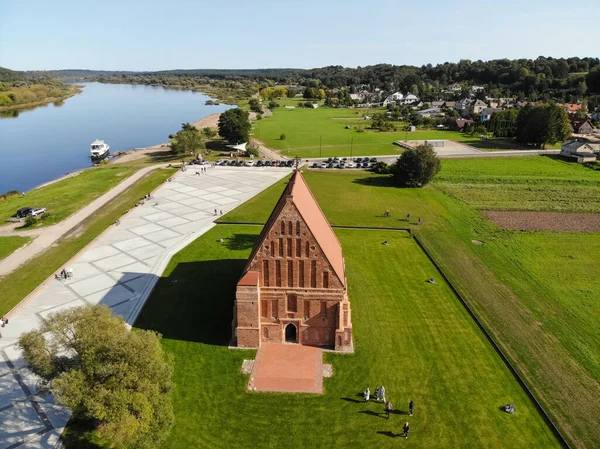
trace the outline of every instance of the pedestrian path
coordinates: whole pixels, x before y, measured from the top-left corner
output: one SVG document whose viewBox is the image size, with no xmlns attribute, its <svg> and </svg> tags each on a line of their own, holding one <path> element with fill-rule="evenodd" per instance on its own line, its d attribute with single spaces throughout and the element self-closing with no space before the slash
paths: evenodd
<svg viewBox="0 0 600 449">
<path fill-rule="evenodd" d="M 20 334 L 36 328 L 41 320 L 53 312 L 89 303 L 107 305 L 117 314 L 123 316 L 128 325 L 133 325 L 143 305 L 172 255 L 214 226 L 214 220 L 247 200 L 290 173 L 290 169 L 278 168 L 215 167 L 207 169 L 207 173 L 198 174 L 191 168 L 175 175 L 172 182 L 166 182 L 154 194 L 152 199 L 134 209 L 98 238 L 66 266 L 73 268 L 73 278 L 66 280 L 52 280 L 33 294 L 12 313 L 7 326 L 1 329 L 0 350 L 0 449 L 17 448 L 55 448 L 71 413 L 55 402 L 51 395 L 38 394 L 35 378 L 25 367 L 16 343 Z"/>
</svg>

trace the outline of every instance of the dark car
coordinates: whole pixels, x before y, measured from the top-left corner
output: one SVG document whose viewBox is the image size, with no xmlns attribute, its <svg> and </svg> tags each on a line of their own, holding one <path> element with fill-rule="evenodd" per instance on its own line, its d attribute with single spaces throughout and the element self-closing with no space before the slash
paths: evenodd
<svg viewBox="0 0 600 449">
<path fill-rule="evenodd" d="M 311 165 L 311 168 L 318 168 L 319 166 L 319 164 L 315 162 Z"/>
<path fill-rule="evenodd" d="M 262 160 L 260 160 L 256 162 L 255 166 L 260 167 L 264 166 L 264 164 Z"/>
<path fill-rule="evenodd" d="M 19 218 L 23 218 L 28 216 L 31 215 L 33 208 L 29 207 L 24 207 L 19 209 L 18 208 L 16 215 Z"/>
<path fill-rule="evenodd" d="M 292 167 L 294 165 L 294 161 L 293 160 L 290 160 L 286 161 L 287 168 L 288 167 Z"/>
<path fill-rule="evenodd" d="M 269 161 L 265 161 L 264 164 L 265 167 L 271 167 L 271 162 Z"/>
<path fill-rule="evenodd" d="M 327 160 L 327 163 L 332 163 L 333 162 L 333 158 L 329 157 Z"/>
<path fill-rule="evenodd" d="M 237 166 L 244 166 L 245 162 L 246 161 L 241 160 L 237 162 Z"/>
<path fill-rule="evenodd" d="M 377 158 L 374 157 L 370 159 L 371 164 L 372 163 L 376 163 L 377 162 Z"/>
<path fill-rule="evenodd" d="M 362 164 L 362 168 L 369 168 L 369 162 L 363 162 Z"/>
</svg>

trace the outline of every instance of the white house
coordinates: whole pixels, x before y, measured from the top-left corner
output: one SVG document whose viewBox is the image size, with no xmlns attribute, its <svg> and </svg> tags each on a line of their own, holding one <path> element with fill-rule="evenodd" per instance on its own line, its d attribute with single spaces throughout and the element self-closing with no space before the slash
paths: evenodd
<svg viewBox="0 0 600 449">
<path fill-rule="evenodd" d="M 406 96 L 400 92 L 395 92 L 387 97 L 384 101 L 382 106 L 386 107 L 389 103 L 390 104 L 404 105 L 419 101 L 418 97 L 412 94 L 407 94 Z"/>
<path fill-rule="evenodd" d="M 425 117 L 429 118 L 436 117 L 444 117 L 445 113 L 441 112 L 441 108 L 437 107 L 432 107 L 417 112 L 418 117 Z"/>
<path fill-rule="evenodd" d="M 481 111 L 481 122 L 486 122 L 490 120 L 492 116 L 493 113 L 498 112 L 504 110 L 501 108 L 495 108 L 491 107 L 493 108 L 486 108 Z"/>
<path fill-rule="evenodd" d="M 595 162 L 597 159 L 597 154 L 600 149 L 600 145 L 596 145 L 581 141 L 575 140 L 570 140 L 562 144 L 560 153 L 562 156 L 574 159 L 579 163 Z"/>
<path fill-rule="evenodd" d="M 463 89 L 462 88 L 459 83 L 455 83 L 451 85 L 450 85 L 448 89 L 452 92 L 459 92 Z"/>
</svg>

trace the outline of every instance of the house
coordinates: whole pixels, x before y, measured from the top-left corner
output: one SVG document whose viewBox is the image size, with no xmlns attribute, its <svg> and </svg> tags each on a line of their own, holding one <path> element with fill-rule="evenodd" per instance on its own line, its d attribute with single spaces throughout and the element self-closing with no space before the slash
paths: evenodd
<svg viewBox="0 0 600 449">
<path fill-rule="evenodd" d="M 466 125 L 470 125 L 474 123 L 474 121 L 473 120 L 465 119 L 457 119 L 456 122 L 457 129 L 460 131 L 463 131 Z"/>
<path fill-rule="evenodd" d="M 579 163 L 595 162 L 597 159 L 597 154 L 599 150 L 599 145 L 594 145 L 584 141 L 574 140 L 570 140 L 562 144 L 560 154 L 565 157 L 575 159 Z"/>
<path fill-rule="evenodd" d="M 504 110 L 501 108 L 495 108 L 489 107 L 491 108 L 486 108 L 481 111 L 481 122 L 486 122 L 490 120 L 492 116 L 495 112 L 498 112 Z"/>
<path fill-rule="evenodd" d="M 476 100 L 475 102 L 471 104 L 468 110 L 469 110 L 471 114 L 480 114 L 486 107 L 487 109 L 487 104 L 484 102 L 480 100 Z"/>
<path fill-rule="evenodd" d="M 575 113 L 582 110 L 585 110 L 584 106 L 581 104 L 564 104 L 561 106 L 563 106 L 566 112 L 570 114 Z"/>
<path fill-rule="evenodd" d="M 600 111 L 597 111 L 591 114 L 590 115 L 591 120 L 596 121 L 600 121 Z"/>
<path fill-rule="evenodd" d="M 456 106 L 456 102 L 454 101 L 445 101 L 443 107 L 443 108 L 454 109 Z"/>
<path fill-rule="evenodd" d="M 295 171 L 258 238 L 237 285 L 232 324 L 233 340 L 238 347 L 257 348 L 263 343 L 295 343 L 305 345 L 329 347 L 338 351 L 353 352 L 353 340 L 350 304 L 348 298 L 344 259 L 341 245 L 305 181 L 300 171 Z"/>
<path fill-rule="evenodd" d="M 470 90 L 471 93 L 474 94 L 481 92 L 485 90 L 485 87 L 481 86 L 472 86 Z"/>
<path fill-rule="evenodd" d="M 448 90 L 451 92 L 459 92 L 463 89 L 462 88 L 459 83 L 454 83 L 448 87 Z"/>
<path fill-rule="evenodd" d="M 571 117 L 570 120 L 571 125 L 575 134 L 591 134 L 594 128 L 591 122 L 588 118 L 579 118 Z"/>
<path fill-rule="evenodd" d="M 395 92 L 387 97 L 383 102 L 383 106 L 385 107 L 389 104 L 404 105 L 420 101 L 418 97 L 412 94 L 403 95 L 401 92 Z"/>
<path fill-rule="evenodd" d="M 467 111 L 472 102 L 470 99 L 464 99 L 457 101 L 455 104 L 455 108 L 459 111 Z"/>
<path fill-rule="evenodd" d="M 445 102 L 443 101 L 434 101 L 430 102 L 430 104 L 431 107 L 436 107 L 440 108 L 444 107 Z"/>
<path fill-rule="evenodd" d="M 445 117 L 445 113 L 441 112 L 441 108 L 437 107 L 431 107 L 417 112 L 417 116 L 427 118 L 438 118 Z"/>
</svg>

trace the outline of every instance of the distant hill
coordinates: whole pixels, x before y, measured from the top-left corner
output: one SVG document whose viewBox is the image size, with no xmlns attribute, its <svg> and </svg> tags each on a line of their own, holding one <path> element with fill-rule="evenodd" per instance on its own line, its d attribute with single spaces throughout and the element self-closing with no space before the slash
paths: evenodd
<svg viewBox="0 0 600 449">
<path fill-rule="evenodd" d="M 0 67 L 0 82 L 12 83 L 16 82 L 21 81 L 27 82 L 28 80 L 27 76 L 24 73 L 15 71 L 2 67 Z"/>
</svg>

